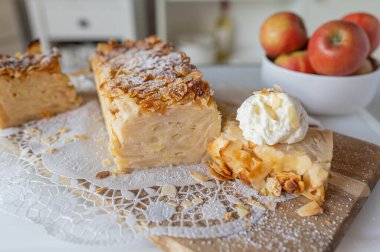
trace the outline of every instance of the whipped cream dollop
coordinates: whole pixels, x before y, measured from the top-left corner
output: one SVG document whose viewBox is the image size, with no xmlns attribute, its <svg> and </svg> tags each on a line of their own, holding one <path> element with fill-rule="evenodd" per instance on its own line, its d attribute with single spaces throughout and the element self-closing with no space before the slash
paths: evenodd
<svg viewBox="0 0 380 252">
<path fill-rule="evenodd" d="M 266 89 L 254 92 L 253 95 L 246 99 L 237 111 L 237 119 L 239 122 L 239 126 L 242 131 L 244 138 L 258 145 L 274 145 L 280 143 L 292 144 L 303 140 L 308 130 L 309 120 L 307 113 L 299 101 L 295 98 L 289 95 L 279 88 L 274 89 Z"/>
</svg>

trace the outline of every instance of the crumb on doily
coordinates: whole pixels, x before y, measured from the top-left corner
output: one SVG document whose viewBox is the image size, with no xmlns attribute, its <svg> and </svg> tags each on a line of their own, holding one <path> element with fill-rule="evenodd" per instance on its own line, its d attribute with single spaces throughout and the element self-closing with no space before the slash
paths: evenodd
<svg viewBox="0 0 380 252">
<path fill-rule="evenodd" d="M 225 213 L 224 217 L 224 221 L 228 222 L 234 219 L 234 215 L 233 212 L 229 212 Z"/>
<path fill-rule="evenodd" d="M 88 136 L 87 136 L 83 134 L 77 134 L 79 135 L 75 135 L 72 137 L 76 140 L 83 141 L 88 139 Z"/>
<path fill-rule="evenodd" d="M 193 171 L 191 173 L 191 177 L 195 180 L 199 182 L 206 182 L 211 180 L 212 179 L 207 176 L 199 172 Z"/>
<path fill-rule="evenodd" d="M 204 202 L 203 198 L 197 197 L 198 198 L 195 198 L 192 200 L 192 204 L 195 205 L 200 205 L 204 203 Z"/>
<path fill-rule="evenodd" d="M 192 202 L 188 200 L 185 200 L 181 202 L 181 206 L 185 208 L 188 207 L 190 207 L 194 204 Z"/>
<path fill-rule="evenodd" d="M 101 171 L 97 173 L 95 177 L 98 179 L 103 179 L 109 177 L 112 173 L 109 171 Z"/>
<path fill-rule="evenodd" d="M 58 150 L 55 148 L 46 148 L 46 150 L 45 148 L 43 152 L 46 153 L 50 153 L 55 154 Z"/>
<path fill-rule="evenodd" d="M 161 196 L 167 196 L 171 198 L 175 198 L 177 194 L 177 190 L 175 186 L 170 184 L 166 184 L 162 186 L 161 191 L 160 197 Z"/>
</svg>

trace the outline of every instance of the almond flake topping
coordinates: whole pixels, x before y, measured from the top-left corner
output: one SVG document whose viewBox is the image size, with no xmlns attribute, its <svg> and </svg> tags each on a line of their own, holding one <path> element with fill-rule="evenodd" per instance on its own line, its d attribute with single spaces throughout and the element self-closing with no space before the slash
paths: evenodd
<svg viewBox="0 0 380 252">
<path fill-rule="evenodd" d="M 255 200 L 251 198 L 248 198 L 247 203 L 248 204 L 258 209 L 265 211 L 266 209 L 266 207 L 262 205 L 262 204 Z"/>
<path fill-rule="evenodd" d="M 176 187 L 170 184 L 167 184 L 163 185 L 161 189 L 161 193 L 160 196 L 167 196 L 171 198 L 175 198 L 177 194 L 177 190 Z"/>
<path fill-rule="evenodd" d="M 242 218 L 248 218 L 250 214 L 250 207 L 247 206 L 241 203 L 239 203 L 235 205 L 236 210 L 239 217 Z"/>
<path fill-rule="evenodd" d="M 277 203 L 272 201 L 267 201 L 265 204 L 265 205 L 267 208 L 268 209 L 271 211 L 275 211 L 277 206 Z"/>
<path fill-rule="evenodd" d="M 52 153 L 53 154 L 57 152 L 57 149 L 55 148 L 46 148 L 45 150 L 44 148 L 44 153 Z"/>
<path fill-rule="evenodd" d="M 104 75 L 104 82 L 99 84 L 99 88 L 101 95 L 109 97 L 119 97 L 125 95 L 135 99 L 143 111 L 156 112 L 156 111 L 163 112 L 169 106 L 176 103 L 183 105 L 191 102 L 195 102 L 199 105 L 207 104 L 213 92 L 210 87 L 207 81 L 202 79 L 202 74 L 195 66 L 190 63 L 190 59 L 184 52 L 176 52 L 171 44 L 165 43 L 154 36 L 142 40 L 134 41 L 126 40 L 123 44 L 110 40 L 107 44 L 103 43 L 98 44 L 97 50 L 94 62 L 100 65 L 93 65 L 94 71 L 102 69 Z"/>
<path fill-rule="evenodd" d="M 66 128 L 63 128 L 59 130 L 58 134 L 62 135 L 67 133 L 70 131 Z"/>
<path fill-rule="evenodd" d="M 102 172 L 98 172 L 95 177 L 98 179 L 103 179 L 108 177 L 112 174 L 111 173 L 110 171 L 100 171 Z"/>
<path fill-rule="evenodd" d="M 193 205 L 194 204 L 190 201 L 188 200 L 184 200 L 186 201 L 181 202 L 181 206 L 184 207 L 189 207 Z"/>
<path fill-rule="evenodd" d="M 314 201 L 311 201 L 303 206 L 297 210 L 297 214 L 301 216 L 301 217 L 305 217 L 310 216 L 321 214 L 323 213 L 323 209 Z"/>
<path fill-rule="evenodd" d="M 83 141 L 88 139 L 88 136 L 84 135 L 74 135 L 73 138 L 80 141 Z"/>
<path fill-rule="evenodd" d="M 227 212 L 224 216 L 224 220 L 227 222 L 232 221 L 230 220 L 234 219 L 233 212 Z"/>
<path fill-rule="evenodd" d="M 198 205 L 203 204 L 204 200 L 201 198 L 195 198 L 192 200 L 192 204 L 194 205 Z"/>
<path fill-rule="evenodd" d="M 35 135 L 40 133 L 40 129 L 39 131 L 37 128 L 29 127 L 31 128 L 27 128 L 23 131 L 29 135 Z"/>
<path fill-rule="evenodd" d="M 203 174 L 195 171 L 192 171 L 191 174 L 192 178 L 199 182 L 206 182 L 210 180 L 210 178 Z"/>
</svg>

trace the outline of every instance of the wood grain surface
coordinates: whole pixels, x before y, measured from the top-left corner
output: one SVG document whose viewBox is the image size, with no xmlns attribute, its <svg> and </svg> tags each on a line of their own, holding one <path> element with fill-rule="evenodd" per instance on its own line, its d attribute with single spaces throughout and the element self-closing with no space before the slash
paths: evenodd
<svg viewBox="0 0 380 252">
<path fill-rule="evenodd" d="M 300 217 L 294 211 L 307 202 L 306 198 L 300 197 L 279 204 L 276 210 L 268 213 L 248 230 L 239 234 L 228 237 L 208 239 L 195 239 L 177 238 L 166 236 L 151 237 L 151 241 L 156 245 L 166 251 L 200 251 L 204 252 L 223 251 L 333 251 L 362 207 L 380 176 L 380 147 L 357 139 L 334 133 L 334 151 L 331 176 L 323 214 L 318 216 L 306 217 Z"/>
</svg>

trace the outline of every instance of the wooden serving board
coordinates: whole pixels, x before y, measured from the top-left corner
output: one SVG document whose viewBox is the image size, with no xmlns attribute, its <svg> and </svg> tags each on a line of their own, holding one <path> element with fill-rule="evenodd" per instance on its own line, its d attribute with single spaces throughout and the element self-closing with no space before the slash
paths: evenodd
<svg viewBox="0 0 380 252">
<path fill-rule="evenodd" d="M 322 215 L 302 218 L 296 214 L 295 210 L 309 201 L 302 196 L 278 205 L 276 210 L 269 213 L 251 227 L 248 231 L 230 237 L 207 239 L 191 239 L 163 236 L 151 237 L 151 241 L 156 245 L 166 251 L 200 251 L 204 252 L 221 251 L 306 251 L 333 251 L 362 207 L 380 176 L 380 147 L 360 140 L 334 133 L 334 152 L 332 164 L 332 171 L 324 207 L 325 211 Z"/>
</svg>

